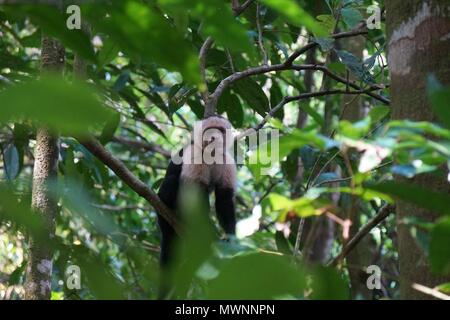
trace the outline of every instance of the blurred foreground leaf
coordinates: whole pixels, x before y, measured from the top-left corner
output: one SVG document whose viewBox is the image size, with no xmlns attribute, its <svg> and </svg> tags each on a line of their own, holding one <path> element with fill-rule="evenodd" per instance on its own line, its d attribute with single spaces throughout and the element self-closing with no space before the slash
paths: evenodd
<svg viewBox="0 0 450 320">
<path fill-rule="evenodd" d="M 289 295 L 294 296 L 301 296 L 305 285 L 305 278 L 289 261 L 286 257 L 276 255 L 256 253 L 244 256 L 235 257 L 225 264 L 217 278 L 211 281 L 208 299 L 272 299 Z"/>
<path fill-rule="evenodd" d="M 39 80 L 27 82 L 12 86 L 5 90 L 0 92 L 0 122 L 6 122 L 18 119 L 27 119 L 47 125 L 53 129 L 68 135 L 85 134 L 87 129 L 92 125 L 101 123 L 109 118 L 110 111 L 104 107 L 96 96 L 94 91 L 86 85 L 81 83 L 69 83 L 58 77 L 46 77 Z"/>
<path fill-rule="evenodd" d="M 392 196 L 395 198 L 408 202 L 413 203 L 421 207 L 441 214 L 450 215 L 450 208 L 448 204 L 450 203 L 450 196 L 449 194 L 434 192 L 410 183 L 409 184 L 390 181 L 377 184 L 372 184 L 365 186 L 368 189 L 384 193 Z"/>
</svg>

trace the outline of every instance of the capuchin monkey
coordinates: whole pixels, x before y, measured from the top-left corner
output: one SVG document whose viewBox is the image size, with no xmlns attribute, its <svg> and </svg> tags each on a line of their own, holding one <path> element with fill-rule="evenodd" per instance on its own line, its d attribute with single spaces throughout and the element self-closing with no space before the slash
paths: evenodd
<svg viewBox="0 0 450 320">
<path fill-rule="evenodd" d="M 228 120 L 218 115 L 214 115 L 195 123 L 190 143 L 171 159 L 164 178 L 158 193 L 159 197 L 182 221 L 183 213 L 178 205 L 180 193 L 184 186 L 194 184 L 208 200 L 211 192 L 215 192 L 215 210 L 220 225 L 227 235 L 234 235 L 236 225 L 234 195 L 236 188 L 236 165 L 234 159 L 229 151 L 233 145 L 232 127 Z M 163 217 L 157 216 L 162 236 L 161 244 L 160 263 L 163 272 L 173 257 L 174 242 L 177 236 L 174 230 Z"/>
</svg>

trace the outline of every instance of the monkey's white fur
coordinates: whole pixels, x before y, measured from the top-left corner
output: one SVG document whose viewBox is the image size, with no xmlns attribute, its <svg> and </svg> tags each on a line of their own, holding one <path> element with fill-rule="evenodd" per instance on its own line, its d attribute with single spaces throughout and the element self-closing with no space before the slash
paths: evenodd
<svg viewBox="0 0 450 320">
<path fill-rule="evenodd" d="M 202 183 L 210 188 L 217 185 L 222 187 L 236 189 L 236 165 L 233 157 L 230 155 L 229 150 L 233 144 L 233 139 L 231 133 L 232 126 L 226 119 L 214 116 L 197 122 L 194 126 L 193 143 L 185 147 L 183 151 L 183 163 L 181 175 L 182 182 L 198 182 Z M 204 158 L 204 153 L 208 148 L 215 150 L 215 159 L 221 159 L 221 161 L 207 162 Z"/>
</svg>

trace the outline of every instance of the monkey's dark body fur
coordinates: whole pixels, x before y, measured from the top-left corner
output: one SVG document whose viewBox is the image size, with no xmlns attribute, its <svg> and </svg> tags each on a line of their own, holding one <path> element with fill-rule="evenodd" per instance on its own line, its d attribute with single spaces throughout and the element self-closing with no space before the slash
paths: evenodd
<svg viewBox="0 0 450 320">
<path fill-rule="evenodd" d="M 218 220 L 225 233 L 229 235 L 234 235 L 236 223 L 234 198 L 236 178 L 235 164 L 231 157 L 231 164 L 206 165 L 188 164 L 184 164 L 194 149 L 198 147 L 193 143 L 180 151 L 180 156 L 183 157 L 183 163 L 177 165 L 171 160 L 167 169 L 165 177 L 158 193 L 159 197 L 169 208 L 173 210 L 178 217 L 182 219 L 182 213 L 177 204 L 182 183 L 195 183 L 203 193 L 209 207 L 209 193 L 215 191 L 215 208 Z M 158 222 L 162 233 L 161 245 L 160 264 L 162 269 L 166 268 L 171 261 L 173 253 L 173 245 L 177 238 L 177 234 L 167 221 L 162 217 L 158 215 Z M 228 121 L 220 117 L 213 117 L 202 121 L 203 130 L 208 129 L 208 126 L 219 126 L 228 129 L 232 128 Z M 227 143 L 224 137 L 223 145 Z M 221 137 L 216 137 L 216 142 Z"/>
<path fill-rule="evenodd" d="M 233 188 L 219 186 L 207 186 L 199 183 L 200 188 L 207 196 L 212 187 L 214 188 L 215 196 L 215 208 L 218 220 L 225 233 L 230 235 L 235 234 L 235 225 L 236 225 L 234 200 L 234 192 Z M 179 216 L 178 212 L 177 203 L 180 187 L 180 177 L 182 168 L 182 164 L 175 164 L 171 161 L 169 165 L 163 182 L 158 193 L 161 200 Z M 166 266 L 170 261 L 173 249 L 173 243 L 177 236 L 174 230 L 166 220 L 162 217 L 158 215 L 158 221 L 161 231 L 162 238 L 161 241 L 161 249 L 160 262 L 162 267 Z"/>
</svg>

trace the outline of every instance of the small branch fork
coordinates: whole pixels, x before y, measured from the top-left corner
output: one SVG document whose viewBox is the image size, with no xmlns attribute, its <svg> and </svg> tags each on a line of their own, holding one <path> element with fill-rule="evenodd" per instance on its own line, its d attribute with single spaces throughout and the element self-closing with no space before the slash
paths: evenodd
<svg viewBox="0 0 450 320">
<path fill-rule="evenodd" d="M 205 117 L 215 113 L 216 106 L 220 97 L 228 86 L 241 79 L 256 75 L 287 70 L 294 70 L 298 71 L 307 70 L 313 70 L 320 71 L 334 80 L 341 83 L 345 84 L 347 88 L 351 88 L 360 91 L 365 90 L 355 83 L 334 73 L 324 65 L 295 65 L 294 62 L 299 56 L 318 46 L 317 42 L 309 42 L 307 45 L 297 50 L 288 57 L 284 63 L 269 65 L 264 65 L 247 69 L 247 70 L 236 72 L 222 80 L 216 88 L 213 93 L 203 92 L 203 99 L 205 103 Z M 205 69 L 205 63 L 207 52 L 212 43 L 209 37 L 203 45 L 200 51 L 200 62 L 202 79 L 206 86 Z M 338 39 L 352 37 L 360 35 L 364 35 L 368 33 L 366 27 L 361 27 L 347 32 L 337 33 L 330 36 L 334 39 Z M 384 97 L 373 92 L 384 88 L 379 85 L 372 85 L 369 89 L 362 93 L 366 94 L 386 104 L 391 102 Z"/>
<path fill-rule="evenodd" d="M 374 88 L 363 90 L 358 90 L 350 91 L 338 89 L 332 90 L 327 90 L 315 92 L 305 93 L 294 96 L 287 96 L 283 98 L 281 102 L 280 102 L 273 108 L 270 111 L 260 123 L 254 127 L 250 128 L 238 135 L 234 139 L 239 140 L 244 137 L 250 135 L 250 134 L 263 128 L 266 123 L 282 108 L 288 103 L 294 101 L 302 100 L 311 98 L 329 95 L 344 94 L 351 95 L 370 94 L 375 91 L 380 89 L 374 87 Z"/>
</svg>

